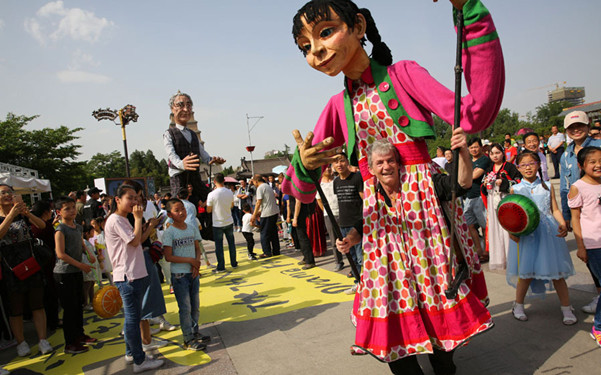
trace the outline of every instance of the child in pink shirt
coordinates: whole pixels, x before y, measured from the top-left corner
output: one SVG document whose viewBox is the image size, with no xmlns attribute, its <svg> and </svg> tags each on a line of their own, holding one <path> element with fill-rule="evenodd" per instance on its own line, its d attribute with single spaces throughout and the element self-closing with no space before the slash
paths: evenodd
<svg viewBox="0 0 601 375">
<path fill-rule="evenodd" d="M 126 347 L 126 358 L 133 358 L 135 373 L 158 368 L 165 362 L 161 359 L 153 359 L 145 355 L 142 345 L 140 327 L 143 299 L 150 282 L 146 269 L 143 251 L 141 244 L 144 236 L 143 229 L 143 207 L 139 205 L 134 187 L 123 184 L 118 188 L 111 206 L 111 214 L 106 221 L 105 230 L 105 237 L 107 250 L 113 269 L 113 277 L 115 286 L 117 287 L 122 298 L 125 318 L 124 327 L 124 335 Z M 126 216 L 132 212 L 135 219 L 134 228 L 129 222 Z M 148 226 L 146 230 L 152 230 L 152 226 Z"/>
<path fill-rule="evenodd" d="M 578 153 L 577 158 L 582 177 L 571 186 L 568 196 L 568 204 L 571 210 L 572 218 L 572 225 L 578 248 L 577 253 L 578 258 L 585 262 L 591 271 L 596 277 L 601 279 L 601 233 L 598 226 L 601 221 L 601 148 L 592 146 L 582 148 Z M 597 303 L 591 335 L 601 347 L 601 303 L 597 296 Z"/>
</svg>

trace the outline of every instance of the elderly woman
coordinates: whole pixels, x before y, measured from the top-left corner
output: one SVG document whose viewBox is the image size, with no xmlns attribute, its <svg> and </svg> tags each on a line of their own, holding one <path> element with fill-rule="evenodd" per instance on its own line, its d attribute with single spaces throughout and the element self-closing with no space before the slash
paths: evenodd
<svg viewBox="0 0 601 375">
<path fill-rule="evenodd" d="M 19 279 L 10 270 L 33 255 L 31 225 L 43 229 L 46 225 L 43 220 L 30 213 L 24 203 L 20 200 L 15 199 L 15 193 L 11 186 L 4 184 L 0 184 L 0 252 L 2 259 L 2 270 L 3 278 L 2 283 L 8 299 L 10 325 L 17 342 L 17 352 L 19 356 L 28 356 L 31 352 L 29 346 L 24 337 L 23 328 L 23 313 L 26 303 L 32 311 L 34 324 L 39 338 L 39 351 L 43 354 L 50 353 L 53 349 L 46 339 L 46 318 L 43 301 L 44 293 L 44 285 L 42 272 L 38 272 L 23 281 Z"/>
<path fill-rule="evenodd" d="M 453 353 L 455 348 L 468 339 L 492 326 L 492 320 L 482 301 L 486 299 L 486 287 L 476 256 L 468 242 L 467 226 L 463 222 L 461 213 L 455 214 L 457 239 L 457 244 L 464 249 L 457 254 L 461 262 L 465 260 L 471 271 L 471 278 L 461 285 L 456 300 L 447 299 L 446 294 L 449 245 L 446 241 L 443 247 L 427 247 L 423 245 L 439 232 L 421 237 L 417 232 L 410 232 L 423 244 L 411 247 L 407 245 L 410 241 L 402 232 L 413 223 L 404 217 L 403 208 L 408 202 L 402 198 L 401 192 L 404 187 L 400 175 L 400 158 L 395 146 L 385 139 L 374 141 L 368 155 L 369 172 L 374 176 L 365 182 L 364 220 L 378 223 L 389 230 L 367 230 L 360 228 L 353 229 L 343 241 L 337 240 L 337 248 L 344 253 L 348 252 L 350 247 L 362 240 L 364 251 L 364 267 L 354 303 L 352 318 L 356 326 L 355 344 L 352 348 L 355 353 L 370 353 L 383 347 L 388 347 L 404 355 L 389 363 L 392 373 L 422 374 L 415 355 L 427 353 L 436 373 L 454 373 Z M 435 196 L 440 203 L 439 217 L 451 215 L 448 202 L 451 198 L 450 189 L 450 177 L 439 168 L 434 168 L 432 183 L 422 185 L 420 191 L 424 194 Z M 458 180 L 461 192 L 471 187 L 471 164 L 463 132 L 459 127 L 455 131 L 451 142 L 452 148 L 460 148 Z M 447 226 L 442 218 L 436 231 L 447 231 Z"/>
</svg>

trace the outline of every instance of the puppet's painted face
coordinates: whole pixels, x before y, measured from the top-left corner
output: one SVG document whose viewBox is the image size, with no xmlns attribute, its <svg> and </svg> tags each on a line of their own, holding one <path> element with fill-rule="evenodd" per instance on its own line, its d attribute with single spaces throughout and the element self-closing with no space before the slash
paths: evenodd
<svg viewBox="0 0 601 375">
<path fill-rule="evenodd" d="M 311 67 L 330 76 L 335 76 L 342 72 L 349 72 L 355 70 L 362 54 L 365 54 L 360 42 L 364 35 L 365 24 L 363 16 L 358 15 L 359 20 L 351 30 L 332 9 L 331 10 L 331 20 L 323 20 L 313 24 L 309 24 L 303 19 L 304 28 L 301 34 L 297 39 L 297 44 L 306 55 L 306 60 Z"/>
<path fill-rule="evenodd" d="M 184 96 L 177 96 L 174 101 L 174 104 L 171 109 L 174 116 L 175 122 L 182 125 L 186 125 L 192 116 L 193 110 L 192 104 L 188 98 Z"/>
</svg>

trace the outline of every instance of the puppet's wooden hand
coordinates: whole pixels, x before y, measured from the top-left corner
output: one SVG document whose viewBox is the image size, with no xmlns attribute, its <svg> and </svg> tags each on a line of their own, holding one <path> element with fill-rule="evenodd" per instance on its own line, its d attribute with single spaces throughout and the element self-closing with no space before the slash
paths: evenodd
<svg viewBox="0 0 601 375">
<path fill-rule="evenodd" d="M 309 170 L 314 170 L 324 165 L 332 163 L 337 158 L 335 157 L 340 151 L 340 147 L 334 148 L 329 150 L 323 151 L 322 150 L 332 144 L 334 140 L 331 136 L 314 145 L 312 143 L 314 135 L 313 132 L 309 132 L 304 140 L 303 139 L 299 131 L 295 129 L 293 131 L 293 135 L 296 141 L 298 147 L 301 160 L 305 168 Z"/>
</svg>

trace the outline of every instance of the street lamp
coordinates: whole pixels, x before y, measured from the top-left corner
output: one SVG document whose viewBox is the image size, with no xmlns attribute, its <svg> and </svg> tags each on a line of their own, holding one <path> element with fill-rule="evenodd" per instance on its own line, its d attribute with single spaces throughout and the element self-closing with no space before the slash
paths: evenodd
<svg viewBox="0 0 601 375">
<path fill-rule="evenodd" d="M 246 150 L 250 152 L 251 160 L 251 171 L 253 177 L 254 175 L 254 162 L 252 153 L 256 147 L 252 145 L 250 134 L 251 131 L 264 116 L 259 116 L 249 117 L 247 113 L 246 115 L 247 121 L 247 125 L 249 142 L 249 146 L 246 147 Z M 250 119 L 256 119 L 256 120 L 252 126 L 251 128 L 250 123 Z"/>
<path fill-rule="evenodd" d="M 93 111 L 92 116 L 96 118 L 98 121 L 105 120 L 109 120 L 113 121 L 116 125 L 120 125 L 122 130 L 122 134 L 125 156 L 126 174 L 129 179 L 130 176 L 130 172 L 128 155 L 125 126 L 131 121 L 137 122 L 139 116 L 136 112 L 136 107 L 129 104 L 117 111 L 109 108 L 103 109 L 101 108 L 95 111 Z M 114 121 L 119 116 L 119 122 Z"/>
</svg>

